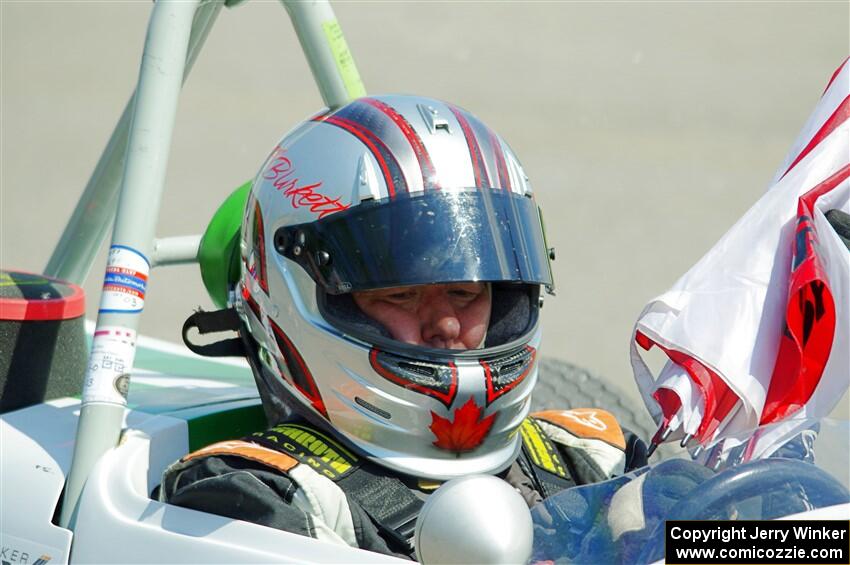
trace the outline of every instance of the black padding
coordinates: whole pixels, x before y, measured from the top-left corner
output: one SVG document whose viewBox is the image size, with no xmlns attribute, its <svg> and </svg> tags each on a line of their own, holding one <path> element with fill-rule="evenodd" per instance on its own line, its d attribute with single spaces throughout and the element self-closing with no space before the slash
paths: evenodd
<svg viewBox="0 0 850 565">
<path fill-rule="evenodd" d="M 850 250 L 850 215 L 838 209 L 834 209 L 826 212 L 825 217 L 836 232 L 846 247 Z"/>
<path fill-rule="evenodd" d="M 279 379 L 268 370 L 259 357 L 259 349 L 256 341 L 251 335 L 247 326 L 242 322 L 239 333 L 246 359 L 250 365 L 261 400 L 262 405 L 269 427 L 290 420 L 297 414 L 301 412 L 310 412 L 302 408 L 297 410 L 297 403 L 283 385 Z"/>
<path fill-rule="evenodd" d="M 537 318 L 539 289 L 537 285 L 502 283 L 493 283 L 491 287 L 492 293 L 492 305 L 490 323 L 484 347 L 491 347 L 508 343 L 520 337 L 532 328 Z M 356 305 L 351 294 L 331 295 L 317 289 L 317 301 L 321 312 L 326 319 L 339 329 L 354 336 L 368 339 L 369 336 L 392 338 L 391 334 L 383 325 L 369 317 Z"/>
<path fill-rule="evenodd" d="M 84 327 L 84 316 L 67 320 L 27 321 L 0 321 L 0 385 L 2 392 L 0 399 L 0 414 L 57 398 L 80 395 L 87 361 L 87 349 Z"/>
<path fill-rule="evenodd" d="M 333 295 L 326 293 L 317 286 L 317 300 L 321 312 L 326 319 L 341 330 L 358 337 L 378 336 L 386 338 L 392 338 L 390 332 L 381 324 L 368 316 L 356 305 L 351 294 L 345 294 Z"/>
<path fill-rule="evenodd" d="M 508 343 L 522 336 L 532 328 L 537 319 L 539 287 L 535 285 L 531 285 L 500 283 L 492 283 L 492 305 L 490 322 L 484 347 L 492 347 Z"/>
</svg>

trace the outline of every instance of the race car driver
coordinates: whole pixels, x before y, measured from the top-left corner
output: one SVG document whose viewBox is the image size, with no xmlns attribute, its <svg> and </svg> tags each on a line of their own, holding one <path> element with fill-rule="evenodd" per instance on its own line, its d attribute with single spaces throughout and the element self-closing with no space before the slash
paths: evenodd
<svg viewBox="0 0 850 565">
<path fill-rule="evenodd" d="M 185 456 L 166 471 L 159 497 L 164 501 L 374 551 L 411 557 L 415 520 L 425 498 L 445 480 L 471 474 L 494 474 L 508 481 L 532 504 L 566 488 L 606 479 L 645 464 L 645 445 L 602 409 L 550 410 L 529 415 L 530 397 L 536 381 L 541 331 L 539 316 L 543 293 L 554 289 L 541 214 L 522 166 L 504 141 L 471 113 L 450 104 L 413 95 L 362 98 L 334 111 L 321 113 L 299 125 L 280 141 L 255 177 L 242 220 L 239 280 L 232 294 L 237 323 L 272 428 L 237 440 L 220 442 Z"/>
</svg>

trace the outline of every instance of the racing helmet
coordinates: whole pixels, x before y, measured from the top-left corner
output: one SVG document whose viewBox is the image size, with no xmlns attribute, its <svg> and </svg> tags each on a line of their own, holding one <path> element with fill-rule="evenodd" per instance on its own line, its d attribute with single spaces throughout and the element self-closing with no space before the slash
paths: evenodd
<svg viewBox="0 0 850 565">
<path fill-rule="evenodd" d="M 531 393 L 537 378 L 537 352 L 541 337 L 538 316 L 542 289 L 552 290 L 553 284 L 540 213 L 527 178 L 517 158 L 503 140 L 470 113 L 450 104 L 422 97 L 396 95 L 361 98 L 338 109 L 313 116 L 285 135 L 268 157 L 254 181 L 241 222 L 241 274 L 235 290 L 235 304 L 256 349 L 254 368 L 264 401 L 273 403 L 283 419 L 294 411 L 318 425 L 334 429 L 345 442 L 381 465 L 411 475 L 442 480 L 474 473 L 496 473 L 511 463 L 520 447 L 518 429 L 529 410 Z M 395 340 L 387 329 L 363 313 L 353 299 L 352 292 L 404 286 L 478 281 L 488 285 L 492 303 L 487 335 L 478 349 L 452 350 L 413 345 Z"/>
</svg>

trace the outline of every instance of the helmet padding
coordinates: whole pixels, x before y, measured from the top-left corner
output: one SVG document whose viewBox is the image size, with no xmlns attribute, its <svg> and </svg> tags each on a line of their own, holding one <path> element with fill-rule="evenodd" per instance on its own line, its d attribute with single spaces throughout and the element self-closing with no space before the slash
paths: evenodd
<svg viewBox="0 0 850 565">
<path fill-rule="evenodd" d="M 490 321 L 484 346 L 486 348 L 500 346 L 518 339 L 532 330 L 536 324 L 538 312 L 539 286 L 533 285 L 502 283 L 493 283 L 491 288 L 492 296 L 492 307 Z"/>
</svg>

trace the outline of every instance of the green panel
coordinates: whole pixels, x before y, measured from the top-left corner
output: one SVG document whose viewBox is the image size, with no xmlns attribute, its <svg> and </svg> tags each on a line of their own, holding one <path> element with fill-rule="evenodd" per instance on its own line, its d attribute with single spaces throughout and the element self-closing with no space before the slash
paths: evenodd
<svg viewBox="0 0 850 565">
<path fill-rule="evenodd" d="M 143 347 L 138 347 L 134 361 L 134 368 L 160 372 L 166 374 L 226 381 L 240 386 L 255 387 L 254 380 L 250 369 L 246 367 L 240 367 L 219 363 L 213 360 L 185 356 Z"/>
<path fill-rule="evenodd" d="M 174 414 L 179 417 L 187 417 L 187 421 L 189 433 L 189 447 L 191 452 L 216 442 L 231 439 L 236 439 L 257 431 L 265 430 L 268 426 L 264 412 L 260 403 L 256 399 L 252 401 L 235 403 L 235 407 L 224 407 L 219 411 L 192 417 L 188 414 Z"/>
<path fill-rule="evenodd" d="M 239 247 L 241 220 L 252 185 L 252 181 L 248 181 L 233 192 L 216 211 L 202 238 L 199 248 L 198 257 L 203 282 L 214 304 L 219 308 L 226 308 L 228 287 L 236 283 L 239 276 L 239 262 L 240 254 Z"/>
</svg>

